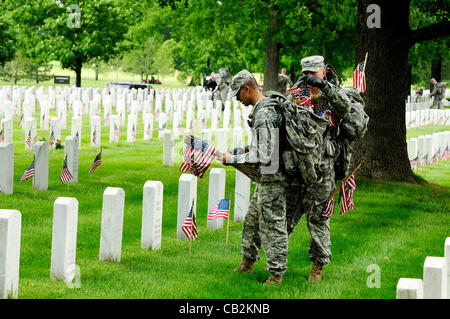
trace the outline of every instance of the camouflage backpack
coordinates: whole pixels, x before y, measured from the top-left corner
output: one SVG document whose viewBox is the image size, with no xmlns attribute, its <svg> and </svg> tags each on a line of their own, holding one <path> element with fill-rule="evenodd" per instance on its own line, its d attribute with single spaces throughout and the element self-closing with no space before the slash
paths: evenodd
<svg viewBox="0 0 450 319">
<path fill-rule="evenodd" d="M 317 177 L 316 168 L 320 160 L 323 139 L 323 135 L 326 129 L 328 124 L 327 120 L 315 114 L 310 108 L 295 104 L 283 95 L 275 91 L 269 91 L 264 93 L 264 95 L 278 101 L 273 104 L 283 117 L 283 132 L 279 132 L 286 137 L 288 147 L 280 150 L 284 166 L 285 172 L 289 175 L 296 176 L 300 176 L 303 184 L 310 185 L 316 181 Z"/>
</svg>

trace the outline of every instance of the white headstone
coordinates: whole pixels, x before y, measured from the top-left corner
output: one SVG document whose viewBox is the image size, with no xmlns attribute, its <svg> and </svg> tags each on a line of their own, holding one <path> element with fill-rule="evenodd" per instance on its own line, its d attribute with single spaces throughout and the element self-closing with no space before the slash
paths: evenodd
<svg viewBox="0 0 450 319">
<path fill-rule="evenodd" d="M 76 139 L 74 136 L 69 136 L 66 138 L 65 145 L 65 157 L 67 154 L 67 165 L 69 170 L 73 177 L 69 182 L 74 183 L 78 182 L 78 178 L 79 150 Z"/>
<path fill-rule="evenodd" d="M 78 142 L 79 144 L 78 146 L 81 150 L 81 139 L 82 121 L 81 117 L 75 116 L 72 118 L 71 135 L 72 136 L 77 136 L 78 133 Z"/>
<path fill-rule="evenodd" d="M 9 194 L 13 194 L 13 188 L 14 180 L 13 182 L 14 174 L 14 147 L 12 143 L 2 143 L 0 146 L 0 193 Z"/>
<path fill-rule="evenodd" d="M 143 195 L 142 229 L 141 230 L 141 247 L 144 249 L 150 249 L 156 250 L 161 248 L 162 224 L 163 198 L 163 184 L 159 181 L 147 181 L 144 186 Z"/>
<path fill-rule="evenodd" d="M 40 129 L 47 130 L 49 129 L 49 112 L 48 105 L 44 105 L 46 104 L 42 105 L 41 105 L 40 124 Z"/>
<path fill-rule="evenodd" d="M 164 134 L 163 134 L 164 132 L 167 128 L 167 116 L 165 113 L 161 113 L 163 114 L 160 114 L 159 119 L 158 134 L 158 138 L 160 139 L 162 138 Z"/>
<path fill-rule="evenodd" d="M 34 188 L 38 190 L 48 190 L 49 165 L 49 144 L 45 141 L 40 141 L 35 143 L 35 160 L 34 165 L 35 169 L 34 184 Z"/>
<path fill-rule="evenodd" d="M 426 257 L 424 265 L 423 280 L 424 299 L 447 299 L 447 261 L 445 257 Z"/>
<path fill-rule="evenodd" d="M 218 201 L 225 198 L 225 180 L 226 176 L 225 169 L 221 168 L 213 168 L 210 170 L 209 179 L 208 206 L 207 216 L 210 210 L 216 205 Z M 207 227 L 215 229 L 223 227 L 223 218 L 216 218 L 212 220 L 207 220 Z"/>
<path fill-rule="evenodd" d="M 118 115 L 111 115 L 110 120 L 110 135 L 109 142 L 112 143 L 118 143 L 121 134 L 120 129 L 120 125 L 118 117 Z"/>
<path fill-rule="evenodd" d="M 163 166 L 168 166 L 172 167 L 174 163 L 174 138 L 172 130 L 168 130 L 164 132 L 163 145 Z"/>
<path fill-rule="evenodd" d="M 21 229 L 21 213 L 16 210 L 10 210 L 0 209 L 0 299 L 14 298 L 18 298 L 19 275 L 20 257 Z"/>
<path fill-rule="evenodd" d="M 450 237 L 447 237 L 445 241 L 444 248 L 444 256 L 447 262 L 447 298 L 450 299 L 450 272 L 448 268 L 449 268 L 450 262 Z"/>
<path fill-rule="evenodd" d="M 434 150 L 432 140 L 432 135 L 426 135 L 425 138 L 425 148 L 427 156 L 427 164 L 431 164 L 432 162 L 432 158 L 434 155 Z"/>
<path fill-rule="evenodd" d="M 101 143 L 101 120 L 99 116 L 95 115 L 94 115 L 91 120 L 91 127 L 90 146 L 93 147 L 100 147 Z"/>
<path fill-rule="evenodd" d="M 99 260 L 110 260 L 120 262 L 121 256 L 123 221 L 124 213 L 125 191 L 121 188 L 107 187 L 103 195 L 102 215 Z"/>
<path fill-rule="evenodd" d="M 227 150 L 227 130 L 222 128 L 217 130 L 217 149 L 221 151 L 222 152 L 226 152 Z"/>
<path fill-rule="evenodd" d="M 136 140 L 137 122 L 137 117 L 135 114 L 131 113 L 128 116 L 127 136 L 127 142 L 135 142 Z"/>
<path fill-rule="evenodd" d="M 149 113 L 146 113 L 144 116 L 144 140 L 148 140 L 152 139 L 153 133 L 153 114 Z"/>
<path fill-rule="evenodd" d="M 178 199 L 177 222 L 177 239 L 187 239 L 186 234 L 183 232 L 182 227 L 183 224 L 190 211 L 192 204 L 193 199 L 194 201 L 193 213 L 196 217 L 197 195 L 197 177 L 193 175 L 189 174 L 182 174 L 179 179 Z"/>
<path fill-rule="evenodd" d="M 250 202 L 251 180 L 244 174 L 237 170 L 236 169 L 235 185 L 234 208 L 234 221 L 244 221 L 246 215 L 249 207 Z"/>
<path fill-rule="evenodd" d="M 396 292 L 396 299 L 423 299 L 423 284 L 421 279 L 404 278 L 400 278 L 400 279 L 397 285 Z"/>
<path fill-rule="evenodd" d="M 0 124 L 0 131 L 4 130 L 3 131 L 4 140 L 0 143 L 13 143 L 13 120 L 11 119 L 3 118 Z"/>
<path fill-rule="evenodd" d="M 50 275 L 52 280 L 62 280 L 66 282 L 72 282 L 75 276 L 76 245 L 78 216 L 78 202 L 76 198 L 62 197 L 58 197 L 55 201 L 54 205 L 53 222 L 52 242 L 51 261 L 51 271 Z"/>
</svg>

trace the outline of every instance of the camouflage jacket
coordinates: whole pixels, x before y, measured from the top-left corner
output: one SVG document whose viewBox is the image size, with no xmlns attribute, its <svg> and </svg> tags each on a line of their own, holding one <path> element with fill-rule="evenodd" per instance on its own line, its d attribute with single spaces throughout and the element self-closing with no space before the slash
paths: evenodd
<svg viewBox="0 0 450 319">
<path fill-rule="evenodd" d="M 250 122 L 249 124 L 252 129 L 252 140 L 250 145 L 246 147 L 249 151 L 244 154 L 232 155 L 231 160 L 232 163 L 245 163 L 254 164 L 256 168 L 260 170 L 261 176 L 261 182 L 270 182 L 283 181 L 285 177 L 280 159 L 280 149 L 284 146 L 279 142 L 284 140 L 281 135 L 281 130 L 283 123 L 282 115 L 276 110 L 273 104 L 276 100 L 268 97 L 265 97 L 256 103 L 248 117 Z"/>
</svg>

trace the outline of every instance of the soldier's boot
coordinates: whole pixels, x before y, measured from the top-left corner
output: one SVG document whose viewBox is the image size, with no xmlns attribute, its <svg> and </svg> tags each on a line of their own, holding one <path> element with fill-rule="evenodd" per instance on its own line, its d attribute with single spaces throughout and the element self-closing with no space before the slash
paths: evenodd
<svg viewBox="0 0 450 319">
<path fill-rule="evenodd" d="M 282 276 L 278 275 L 275 275 L 271 273 L 269 277 L 263 284 L 264 286 L 273 285 L 277 285 L 282 283 Z"/>
<path fill-rule="evenodd" d="M 252 273 L 253 271 L 253 265 L 255 261 L 255 260 L 248 259 L 244 257 L 238 267 L 237 267 L 233 270 L 238 272 L 245 273 Z"/>
<path fill-rule="evenodd" d="M 324 266 L 325 265 L 316 260 L 314 260 L 312 264 L 311 271 L 309 277 L 309 281 L 314 282 L 320 281 L 321 280 L 322 272 Z"/>
</svg>

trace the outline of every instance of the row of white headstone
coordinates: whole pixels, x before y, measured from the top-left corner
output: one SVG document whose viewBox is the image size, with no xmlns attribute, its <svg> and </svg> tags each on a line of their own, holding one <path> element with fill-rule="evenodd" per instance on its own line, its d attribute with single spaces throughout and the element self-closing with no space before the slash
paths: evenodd
<svg viewBox="0 0 450 319">
<path fill-rule="evenodd" d="M 443 125 L 450 125 L 450 109 L 441 110 L 433 109 L 422 109 L 424 110 L 419 110 L 408 112 L 406 112 L 405 119 L 407 129 L 414 127 L 420 127 L 426 125 L 434 124 Z"/>
<path fill-rule="evenodd" d="M 450 263 L 450 237 L 447 237 L 444 246 L 444 257 L 426 257 L 423 270 L 423 279 L 409 278 L 400 278 L 397 285 L 396 292 L 396 299 L 450 299 L 450 273 L 448 270 Z"/>
<path fill-rule="evenodd" d="M 412 138 L 407 141 L 407 147 L 408 155 L 412 169 L 416 170 L 425 166 L 426 165 L 435 164 L 438 160 L 443 159 L 448 160 L 449 153 L 450 147 L 450 131 L 443 132 L 435 133 L 416 138 Z"/>
<path fill-rule="evenodd" d="M 59 197 L 54 201 L 51 261 L 50 276 L 52 280 L 61 280 L 71 283 L 75 276 L 78 215 L 78 199 L 68 197 Z M 10 210 L 0 209 L 0 298 L 18 298 L 21 229 L 22 225 L 20 212 L 16 210 Z M 120 262 L 121 257 L 125 199 L 125 192 L 122 188 L 114 187 L 107 187 L 103 194 L 99 259 Z M 141 240 L 141 248 L 157 250 L 161 248 L 163 207 L 163 183 L 159 181 L 147 181 L 143 188 Z M 181 228 L 191 208 L 192 199 L 194 202 L 193 213 L 196 217 L 197 189 L 197 177 L 189 174 L 182 174 L 179 180 L 177 227 L 177 239 L 188 239 Z M 250 181 L 244 181 L 237 171 L 236 182 L 235 208 L 234 221 L 240 221 L 244 219 L 248 207 L 250 192 Z M 225 198 L 225 170 L 214 168 L 210 172 L 208 202 L 208 211 L 215 206 L 219 200 Z M 207 227 L 215 229 L 223 227 L 222 217 L 207 221 Z"/>
</svg>

